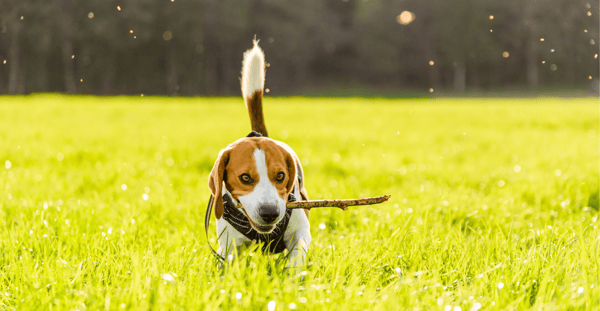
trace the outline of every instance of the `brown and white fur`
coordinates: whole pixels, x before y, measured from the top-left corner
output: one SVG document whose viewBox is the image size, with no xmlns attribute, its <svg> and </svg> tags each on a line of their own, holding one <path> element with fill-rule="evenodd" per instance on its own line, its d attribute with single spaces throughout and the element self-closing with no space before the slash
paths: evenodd
<svg viewBox="0 0 600 311">
<path fill-rule="evenodd" d="M 245 137 L 229 145 L 220 152 L 209 178 L 209 187 L 215 199 L 215 215 L 217 219 L 217 230 L 219 245 L 218 254 L 230 261 L 237 249 L 252 242 L 222 217 L 224 211 L 222 197 L 223 193 L 229 193 L 234 200 L 243 204 L 243 211 L 253 229 L 261 233 L 270 233 L 284 216 L 289 193 L 299 200 L 308 200 L 307 190 L 299 186 L 298 177 L 304 180 L 302 167 L 294 151 L 285 143 L 268 138 L 262 110 L 262 101 L 264 89 L 265 71 L 264 54 L 255 40 L 253 47 L 244 54 L 241 83 L 243 96 L 250 116 L 252 130 L 261 133 L 264 137 Z M 288 226 L 284 233 L 283 241 L 290 254 L 289 266 L 305 265 L 308 248 L 311 241 L 310 226 L 308 219 L 308 210 L 295 209 L 292 213 Z"/>
</svg>

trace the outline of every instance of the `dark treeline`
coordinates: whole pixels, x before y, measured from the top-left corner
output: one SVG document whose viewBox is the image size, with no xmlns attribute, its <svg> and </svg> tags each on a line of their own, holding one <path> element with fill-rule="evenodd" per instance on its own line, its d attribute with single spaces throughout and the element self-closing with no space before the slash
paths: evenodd
<svg viewBox="0 0 600 311">
<path fill-rule="evenodd" d="M 239 76 L 243 51 L 250 48 L 255 35 L 260 41 L 269 64 L 267 82 L 272 94 L 300 94 L 309 89 L 351 86 L 367 88 L 426 91 L 430 88 L 455 91 L 509 88 L 541 88 L 556 87 L 589 89 L 598 82 L 598 1 L 583 0 L 309 0 L 46 0 L 0 0 L 0 93 L 58 92 L 88 94 L 239 95 Z M 414 21 L 402 26 L 399 16 L 404 10 L 414 13 Z"/>
</svg>

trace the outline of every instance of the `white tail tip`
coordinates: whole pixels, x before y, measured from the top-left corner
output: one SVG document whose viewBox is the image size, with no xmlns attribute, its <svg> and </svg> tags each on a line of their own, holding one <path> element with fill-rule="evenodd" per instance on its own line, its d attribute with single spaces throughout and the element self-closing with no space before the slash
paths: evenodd
<svg viewBox="0 0 600 311">
<path fill-rule="evenodd" d="M 243 98 L 251 98 L 255 92 L 264 90 L 265 72 L 265 59 L 263 51 L 258 45 L 258 41 L 254 39 L 254 47 L 244 53 L 241 84 Z"/>
</svg>

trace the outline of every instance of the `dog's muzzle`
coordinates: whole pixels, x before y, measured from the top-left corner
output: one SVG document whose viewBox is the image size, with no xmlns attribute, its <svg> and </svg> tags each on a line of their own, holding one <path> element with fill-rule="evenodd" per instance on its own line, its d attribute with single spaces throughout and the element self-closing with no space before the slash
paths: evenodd
<svg viewBox="0 0 600 311">
<path fill-rule="evenodd" d="M 266 225 L 273 225 L 279 216 L 280 215 L 278 209 L 277 205 L 273 204 L 264 204 L 259 207 L 259 215 L 262 219 Z"/>
</svg>

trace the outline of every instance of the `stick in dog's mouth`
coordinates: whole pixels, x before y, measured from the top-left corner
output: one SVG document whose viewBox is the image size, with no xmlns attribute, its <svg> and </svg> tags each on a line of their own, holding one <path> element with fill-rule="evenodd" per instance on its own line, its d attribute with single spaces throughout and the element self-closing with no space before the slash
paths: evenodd
<svg viewBox="0 0 600 311">
<path fill-rule="evenodd" d="M 286 206 L 289 209 L 308 209 L 326 207 L 336 207 L 346 211 L 348 206 L 353 206 L 370 205 L 379 204 L 385 202 L 389 199 L 391 195 L 385 195 L 383 196 L 355 199 L 326 200 L 312 200 L 304 201 L 288 202 Z M 236 207 L 243 210 L 243 207 L 239 201 Z"/>
</svg>

